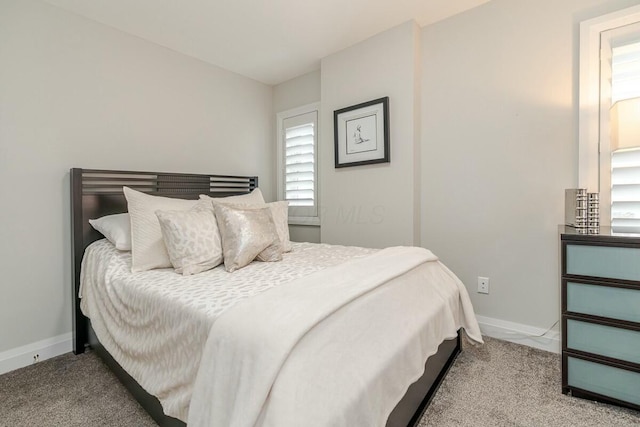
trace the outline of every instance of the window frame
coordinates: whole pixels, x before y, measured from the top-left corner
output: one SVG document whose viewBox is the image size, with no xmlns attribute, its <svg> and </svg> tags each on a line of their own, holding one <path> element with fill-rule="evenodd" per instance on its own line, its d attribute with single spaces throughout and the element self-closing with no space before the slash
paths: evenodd
<svg viewBox="0 0 640 427">
<path fill-rule="evenodd" d="M 603 33 L 632 24 L 640 21 L 640 6 L 635 6 L 584 21 L 580 23 L 579 96 L 578 129 L 578 186 L 600 194 L 600 225 L 610 225 L 610 188 L 603 188 L 601 174 L 611 174 L 610 167 L 606 169 L 606 164 L 610 164 L 610 152 L 608 132 L 608 118 L 602 127 L 602 117 L 608 117 L 608 110 L 602 112 L 601 87 L 601 54 Z M 610 178 L 605 180 L 610 183 Z"/>
<path fill-rule="evenodd" d="M 316 114 L 316 128 L 314 132 L 314 206 L 314 215 L 299 215 L 292 214 L 292 206 L 289 207 L 289 225 L 307 225 L 320 226 L 320 212 L 319 169 L 318 165 L 319 153 L 320 129 L 320 103 L 316 102 L 277 113 L 276 117 L 277 137 L 277 165 L 277 194 L 278 200 L 285 200 L 286 177 L 285 158 L 286 151 L 285 146 L 285 140 L 284 121 L 290 118 L 315 112 Z"/>
</svg>

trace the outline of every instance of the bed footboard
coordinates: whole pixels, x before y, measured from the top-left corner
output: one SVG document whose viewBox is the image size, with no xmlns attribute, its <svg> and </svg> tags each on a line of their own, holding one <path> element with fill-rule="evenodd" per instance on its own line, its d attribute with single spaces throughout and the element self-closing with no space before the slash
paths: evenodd
<svg viewBox="0 0 640 427">
<path fill-rule="evenodd" d="M 422 377 L 411 385 L 402 399 L 390 414 L 386 427 L 402 427 L 407 426 L 412 427 L 417 426 L 425 411 L 461 350 L 461 331 L 459 330 L 456 338 L 444 341 L 439 347 L 437 353 L 429 357 L 425 365 L 425 371 Z"/>
<path fill-rule="evenodd" d="M 430 357 L 426 362 L 424 375 L 411 385 L 400 402 L 396 406 L 389 417 L 386 427 L 413 427 L 417 426 L 423 414 L 461 350 L 461 331 L 459 330 L 456 338 L 444 341 L 438 348 L 438 352 Z M 109 353 L 99 342 L 89 322 L 88 329 L 90 346 L 113 372 L 145 410 L 156 422 L 161 427 L 186 427 L 185 423 L 180 420 L 165 415 L 158 399 L 145 391 L 114 359 Z"/>
</svg>

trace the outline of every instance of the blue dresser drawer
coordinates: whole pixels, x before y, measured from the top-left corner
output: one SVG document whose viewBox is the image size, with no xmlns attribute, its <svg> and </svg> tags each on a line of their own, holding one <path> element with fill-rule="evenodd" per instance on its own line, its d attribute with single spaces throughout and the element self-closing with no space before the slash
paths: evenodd
<svg viewBox="0 0 640 427">
<path fill-rule="evenodd" d="M 621 288 L 609 286 L 567 282 L 566 285 L 566 308 L 568 312 L 591 315 L 640 323 L 640 286 L 636 289 Z"/>
<path fill-rule="evenodd" d="M 577 388 L 613 398 L 636 405 L 640 405 L 640 373 L 634 372 L 572 357 L 567 357 L 568 381 L 568 386 Z"/>
<path fill-rule="evenodd" d="M 570 350 L 578 350 L 598 355 L 605 356 L 621 360 L 640 364 L 640 331 L 638 331 L 570 319 L 567 319 L 567 348 Z"/>
<path fill-rule="evenodd" d="M 601 227 L 599 234 L 584 235 L 569 227 L 561 227 L 562 264 L 562 294 L 563 376 L 562 387 L 563 393 L 573 392 L 574 396 L 626 406 L 640 410 L 640 236 L 620 235 L 612 232 L 611 227 Z"/>
<path fill-rule="evenodd" d="M 640 281 L 640 248 L 568 244 L 566 246 L 566 274 L 597 277 L 604 278 Z"/>
</svg>

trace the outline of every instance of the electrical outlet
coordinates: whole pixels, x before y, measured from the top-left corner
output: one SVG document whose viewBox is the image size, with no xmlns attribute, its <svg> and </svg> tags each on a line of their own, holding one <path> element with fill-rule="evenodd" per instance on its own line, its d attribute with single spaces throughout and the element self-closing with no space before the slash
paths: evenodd
<svg viewBox="0 0 640 427">
<path fill-rule="evenodd" d="M 487 277 L 478 277 L 477 288 L 477 292 L 480 293 L 489 294 L 489 278 Z"/>
<path fill-rule="evenodd" d="M 34 364 L 39 362 L 39 354 L 35 354 L 33 357 L 33 362 Z"/>
</svg>

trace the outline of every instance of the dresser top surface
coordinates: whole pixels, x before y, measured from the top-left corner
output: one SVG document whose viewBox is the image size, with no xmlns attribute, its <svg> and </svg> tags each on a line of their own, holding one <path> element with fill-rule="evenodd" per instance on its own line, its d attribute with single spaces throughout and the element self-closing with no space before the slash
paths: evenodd
<svg viewBox="0 0 640 427">
<path fill-rule="evenodd" d="M 613 243 L 640 244 L 640 234 L 634 233 L 617 233 L 612 231 L 611 227 L 607 227 L 601 226 L 599 234 L 584 234 L 575 228 L 570 226 L 562 225 L 558 227 L 561 235 L 561 240 L 575 241 Z"/>
</svg>

